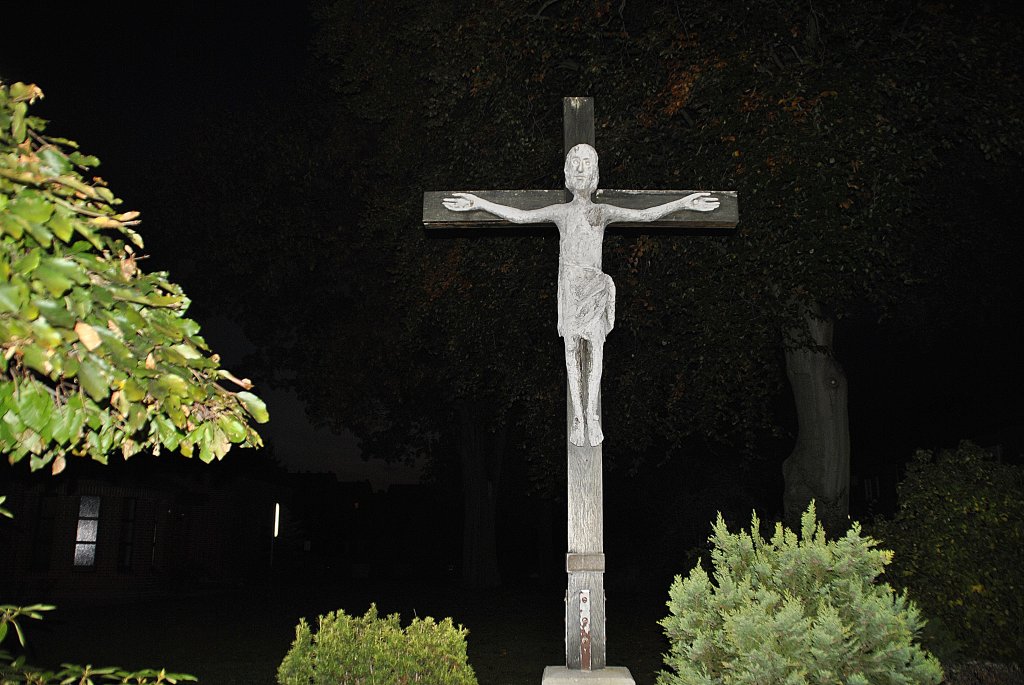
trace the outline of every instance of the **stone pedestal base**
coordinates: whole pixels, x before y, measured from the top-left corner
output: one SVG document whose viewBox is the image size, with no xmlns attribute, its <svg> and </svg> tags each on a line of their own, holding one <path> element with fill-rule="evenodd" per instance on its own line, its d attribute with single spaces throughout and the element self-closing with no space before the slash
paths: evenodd
<svg viewBox="0 0 1024 685">
<path fill-rule="evenodd" d="M 626 667 L 607 667 L 603 669 L 591 671 L 570 670 L 564 666 L 549 666 L 544 669 L 542 681 L 542 685 L 635 685 L 635 681 Z"/>
</svg>

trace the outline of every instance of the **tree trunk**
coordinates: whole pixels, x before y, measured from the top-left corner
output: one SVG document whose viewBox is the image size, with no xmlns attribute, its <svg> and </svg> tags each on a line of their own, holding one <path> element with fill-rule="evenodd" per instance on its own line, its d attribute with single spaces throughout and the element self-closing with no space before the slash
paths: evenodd
<svg viewBox="0 0 1024 685">
<path fill-rule="evenodd" d="M 504 426 L 497 429 L 493 434 L 484 427 L 468 406 L 464 405 L 459 410 L 460 434 L 459 447 L 463 484 L 464 510 L 463 558 L 462 577 L 464 582 L 471 587 L 482 588 L 494 587 L 501 584 L 496 547 L 496 519 L 498 486 L 507 430 Z M 487 445 L 488 438 L 493 438 L 493 444 Z"/>
<path fill-rule="evenodd" d="M 783 464 L 785 485 L 784 500 L 784 514 L 787 525 L 799 529 L 799 519 L 811 500 L 815 500 L 817 515 L 829 535 L 841 535 L 848 526 L 850 469 L 850 445 L 847 378 L 832 352 L 834 321 L 821 316 L 819 307 L 814 306 L 804 312 L 813 347 L 788 346 L 785 353 L 787 373 L 793 392 L 798 421 L 798 434 L 793 451 Z"/>
</svg>

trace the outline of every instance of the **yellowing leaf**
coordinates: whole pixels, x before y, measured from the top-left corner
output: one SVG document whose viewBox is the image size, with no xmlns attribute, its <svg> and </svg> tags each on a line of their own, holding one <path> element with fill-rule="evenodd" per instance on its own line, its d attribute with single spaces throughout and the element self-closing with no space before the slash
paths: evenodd
<svg viewBox="0 0 1024 685">
<path fill-rule="evenodd" d="M 99 228 L 117 228 L 121 226 L 120 222 L 106 216 L 105 216 L 91 218 L 88 223 Z"/>
<path fill-rule="evenodd" d="M 10 92 L 11 96 L 14 101 L 21 101 L 28 100 L 30 104 L 36 100 L 44 97 L 43 91 L 35 84 L 26 84 L 22 82 L 17 82 L 10 85 Z"/>
<path fill-rule="evenodd" d="M 252 389 L 253 385 L 250 379 L 246 378 L 239 379 L 230 372 L 224 369 L 221 369 L 217 371 L 218 376 L 227 379 L 246 390 Z"/>
<path fill-rule="evenodd" d="M 122 276 L 127 280 L 131 280 L 134 275 L 139 271 L 136 265 L 136 261 L 134 256 L 130 256 L 127 258 L 122 258 L 120 262 L 120 268 Z"/>
<path fill-rule="evenodd" d="M 87 350 L 92 351 L 99 347 L 102 343 L 101 339 L 96 331 L 92 326 L 85 322 L 80 321 L 75 325 L 74 329 L 80 340 Z"/>
</svg>

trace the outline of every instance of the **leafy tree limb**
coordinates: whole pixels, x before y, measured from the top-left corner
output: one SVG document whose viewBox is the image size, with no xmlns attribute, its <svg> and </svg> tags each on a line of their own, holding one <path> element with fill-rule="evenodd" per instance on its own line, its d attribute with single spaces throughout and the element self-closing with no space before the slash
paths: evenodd
<svg viewBox="0 0 1024 685">
<path fill-rule="evenodd" d="M 27 458 L 32 471 L 49 466 L 54 475 L 65 469 L 68 456 L 88 457 L 104 463 L 113 451 L 127 458 L 144 451 L 173 450 L 208 461 L 221 458 L 236 444 L 258 448 L 263 442 L 251 425 L 269 420 L 263 401 L 249 391 L 253 384 L 219 367 L 219 356 L 210 351 L 196 322 L 185 315 L 191 301 L 164 272 L 146 273 L 138 267 L 143 240 L 134 229 L 140 213 L 120 210 L 120 202 L 101 177 L 90 175 L 100 160 L 80 152 L 73 141 L 45 135 L 46 121 L 28 115 L 28 105 L 44 95 L 37 86 L 17 83 L 0 86 L 0 418 L 0 448 L 12 465 Z"/>
</svg>

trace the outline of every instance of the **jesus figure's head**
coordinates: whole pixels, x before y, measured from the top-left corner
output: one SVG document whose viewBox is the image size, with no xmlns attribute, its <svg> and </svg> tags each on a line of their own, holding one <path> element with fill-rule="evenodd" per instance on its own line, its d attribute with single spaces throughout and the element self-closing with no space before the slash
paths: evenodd
<svg viewBox="0 0 1024 685">
<path fill-rule="evenodd" d="M 596 190 L 599 178 L 598 165 L 598 156 L 596 150 L 588 144 L 578 144 L 572 148 L 566 156 L 564 170 L 566 187 L 576 195 L 583 195 L 587 197 Z"/>
</svg>

